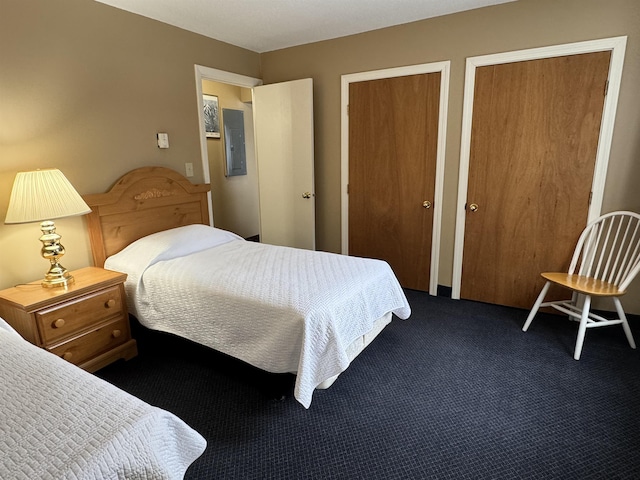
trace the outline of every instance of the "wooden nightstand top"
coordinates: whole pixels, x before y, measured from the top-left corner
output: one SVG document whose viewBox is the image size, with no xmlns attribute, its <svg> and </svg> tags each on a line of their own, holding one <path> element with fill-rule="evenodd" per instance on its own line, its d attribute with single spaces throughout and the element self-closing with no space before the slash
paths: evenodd
<svg viewBox="0 0 640 480">
<path fill-rule="evenodd" d="M 41 280 L 13 287 L 0 291 L 0 302 L 6 302 L 26 311 L 31 312 L 56 303 L 65 301 L 108 286 L 124 282 L 127 276 L 126 274 L 96 267 L 88 267 L 70 272 L 74 278 L 74 283 L 67 287 L 45 288 L 41 286 Z"/>
</svg>

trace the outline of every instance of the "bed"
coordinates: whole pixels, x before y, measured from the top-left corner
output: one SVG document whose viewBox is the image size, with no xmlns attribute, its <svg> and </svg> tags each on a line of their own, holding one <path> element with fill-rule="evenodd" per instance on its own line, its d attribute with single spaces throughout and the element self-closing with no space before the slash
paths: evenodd
<svg viewBox="0 0 640 480">
<path fill-rule="evenodd" d="M 56 480 L 65 479 L 181 479 L 190 464 L 202 454 L 206 446 L 204 438 L 173 414 L 150 405 L 50 353 L 27 342 L 0 318 L 0 386 L 0 477 L 19 480 L 46 479 Z"/>
<path fill-rule="evenodd" d="M 217 350 L 269 372 L 296 374 L 294 397 L 308 409 L 315 389 L 329 387 L 354 359 L 394 317 L 407 319 L 411 311 L 405 295 L 389 265 L 384 261 L 249 242 L 230 232 L 209 226 L 207 194 L 209 185 L 193 185 L 178 172 L 162 167 L 144 167 L 125 174 L 107 193 L 83 196 L 93 211 L 87 217 L 95 265 L 129 274 L 125 286 L 130 311 L 145 327 L 174 334 Z"/>
</svg>

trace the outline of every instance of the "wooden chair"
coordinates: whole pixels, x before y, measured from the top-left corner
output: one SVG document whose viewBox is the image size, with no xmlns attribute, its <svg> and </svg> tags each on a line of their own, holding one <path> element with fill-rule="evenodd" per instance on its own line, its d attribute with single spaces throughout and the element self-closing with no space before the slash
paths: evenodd
<svg viewBox="0 0 640 480">
<path fill-rule="evenodd" d="M 579 237 L 569 269 L 567 273 L 541 273 L 542 277 L 547 280 L 532 308 L 523 327 L 526 333 L 540 307 L 552 307 L 580 321 L 574 355 L 574 360 L 579 360 L 587 327 L 591 328 L 621 324 L 631 347 L 635 349 L 635 343 L 619 298 L 624 295 L 629 284 L 640 271 L 640 214 L 623 211 L 619 211 L 603 215 L 588 225 Z M 590 311 L 592 297 L 611 297 L 619 317 L 615 319 L 607 319 Z M 543 302 L 552 283 L 573 291 L 571 300 Z"/>
</svg>

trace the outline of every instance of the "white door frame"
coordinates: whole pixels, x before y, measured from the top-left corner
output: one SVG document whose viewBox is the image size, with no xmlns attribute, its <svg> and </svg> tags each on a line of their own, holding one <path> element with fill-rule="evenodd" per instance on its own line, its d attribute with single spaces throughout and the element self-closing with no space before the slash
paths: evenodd
<svg viewBox="0 0 640 480">
<path fill-rule="evenodd" d="M 342 254 L 348 254 L 349 222 L 348 174 L 349 170 L 349 118 L 348 113 L 350 83 L 396 77 L 441 72 L 437 152 L 435 187 L 433 209 L 432 244 L 430 266 L 430 279 L 429 294 L 437 295 L 443 195 L 444 179 L 444 169 L 446 138 L 450 69 L 450 61 L 430 63 L 342 75 L 341 80 L 341 224 Z"/>
<path fill-rule="evenodd" d="M 459 172 L 457 206 L 452 285 L 452 298 L 460 299 L 466 214 L 465 209 L 467 198 L 474 92 L 476 67 L 579 54 L 607 51 L 612 51 L 608 80 L 608 91 L 605 98 L 594 172 L 591 201 L 588 212 L 588 222 L 600 215 L 608 165 L 623 66 L 627 36 L 609 38 L 502 53 L 467 58 L 466 64 Z"/>
<path fill-rule="evenodd" d="M 250 77 L 195 64 L 195 69 L 196 91 L 197 97 L 200 143 L 204 183 L 211 183 L 205 128 L 202 83 L 203 80 L 207 80 L 229 84 L 247 88 L 252 88 L 263 83 L 261 79 Z M 214 226 L 212 199 L 210 190 L 208 193 L 209 215 L 210 226 Z"/>
</svg>

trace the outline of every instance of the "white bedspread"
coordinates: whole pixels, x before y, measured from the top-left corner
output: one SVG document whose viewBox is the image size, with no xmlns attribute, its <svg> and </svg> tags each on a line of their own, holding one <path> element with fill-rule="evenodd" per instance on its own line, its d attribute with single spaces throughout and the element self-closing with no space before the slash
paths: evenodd
<svg viewBox="0 0 640 480">
<path fill-rule="evenodd" d="M 306 409 L 310 406 L 315 386 L 348 368 L 347 346 L 371 329 L 376 320 L 389 311 L 404 319 L 410 316 L 410 308 L 403 291 L 388 264 L 382 261 L 247 242 L 228 232 L 200 225 L 192 225 L 149 236 L 136 242 L 107 260 L 105 267 L 130 274 L 126 286 L 131 312 L 147 327 L 176 334 L 233 356 L 260 368 L 274 373 L 297 372 L 294 396 Z"/>
<path fill-rule="evenodd" d="M 187 468 L 205 450 L 206 440 L 175 415 L 147 404 L 110 384 L 27 342 L 0 323 L 0 478 L 16 480 L 107 479 L 182 479 Z"/>
</svg>

